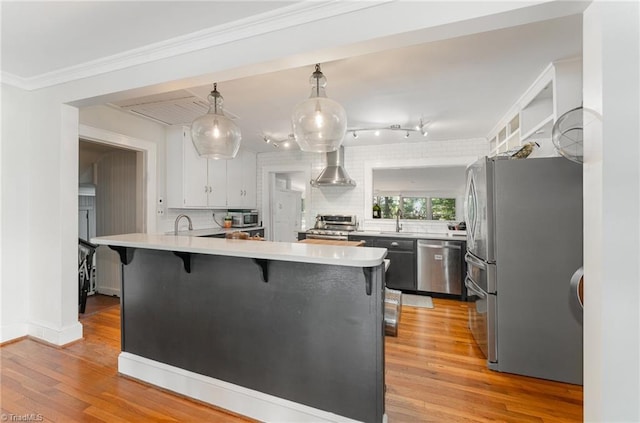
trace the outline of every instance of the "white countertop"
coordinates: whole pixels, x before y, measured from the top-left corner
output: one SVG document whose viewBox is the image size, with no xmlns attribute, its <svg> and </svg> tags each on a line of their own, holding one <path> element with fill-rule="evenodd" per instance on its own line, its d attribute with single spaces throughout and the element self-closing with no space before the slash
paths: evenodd
<svg viewBox="0 0 640 423">
<path fill-rule="evenodd" d="M 187 236 L 204 237 L 214 235 L 225 234 L 230 232 L 243 231 L 248 231 L 259 230 L 264 229 L 264 226 L 252 226 L 254 227 L 230 228 L 224 228 L 220 227 L 216 228 L 208 228 L 192 230 L 187 230 L 179 231 L 178 234 L 180 236 Z M 174 231 L 164 232 L 165 235 L 174 235 Z"/>
<path fill-rule="evenodd" d="M 95 244 L 148 249 L 241 257 L 344 266 L 357 267 L 373 267 L 381 264 L 387 253 L 385 248 L 372 248 L 279 242 L 223 239 L 192 236 L 183 236 L 135 233 L 92 238 L 91 242 Z"/>
</svg>

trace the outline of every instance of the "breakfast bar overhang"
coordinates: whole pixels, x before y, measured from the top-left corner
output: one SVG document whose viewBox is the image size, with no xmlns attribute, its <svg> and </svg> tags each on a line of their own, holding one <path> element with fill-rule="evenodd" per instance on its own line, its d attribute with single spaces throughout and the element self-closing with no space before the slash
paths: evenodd
<svg viewBox="0 0 640 423">
<path fill-rule="evenodd" d="M 298 422 L 309 421 L 349 421 L 382 422 L 384 414 L 384 249 L 143 234 L 128 234 L 91 239 L 94 243 L 107 246 L 119 252 L 122 264 L 121 311 L 122 337 L 118 368 L 122 374 L 261 421 Z"/>
</svg>

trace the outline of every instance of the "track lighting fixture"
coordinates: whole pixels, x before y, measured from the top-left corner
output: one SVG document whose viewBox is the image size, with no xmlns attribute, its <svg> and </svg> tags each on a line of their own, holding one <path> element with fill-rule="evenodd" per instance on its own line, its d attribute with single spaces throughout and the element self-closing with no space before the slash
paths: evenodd
<svg viewBox="0 0 640 423">
<path fill-rule="evenodd" d="M 419 124 L 418 128 L 420 132 L 423 136 L 424 137 L 426 137 L 428 133 L 426 129 L 426 125 L 424 124 L 422 119 L 421 118 Z"/>
<path fill-rule="evenodd" d="M 285 148 L 290 148 L 291 146 L 291 141 L 295 139 L 294 138 L 293 134 L 289 134 L 287 138 L 281 139 L 276 139 L 268 135 L 263 135 L 263 140 L 265 143 L 273 145 L 273 147 L 278 148 L 282 147 Z"/>
<path fill-rule="evenodd" d="M 354 139 L 357 139 L 360 132 L 373 132 L 374 136 L 379 136 L 385 131 L 401 131 L 405 133 L 403 138 L 409 138 L 412 132 L 419 132 L 422 136 L 427 137 L 427 132 L 426 127 L 428 122 L 425 124 L 421 118 L 419 122 L 415 127 L 403 127 L 399 124 L 395 124 L 387 126 L 373 127 L 353 128 L 347 130 L 347 133 L 351 133 Z"/>
</svg>

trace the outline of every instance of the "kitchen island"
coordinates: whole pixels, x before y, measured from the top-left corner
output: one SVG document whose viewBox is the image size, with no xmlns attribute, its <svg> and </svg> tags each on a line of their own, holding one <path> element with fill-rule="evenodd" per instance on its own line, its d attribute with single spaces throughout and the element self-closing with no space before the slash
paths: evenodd
<svg viewBox="0 0 640 423">
<path fill-rule="evenodd" d="M 118 367 L 120 373 L 261 421 L 351 421 L 382 422 L 384 413 L 384 265 L 385 249 L 144 234 L 130 234 L 95 238 L 91 242 L 110 247 L 119 253 L 123 265 L 121 295 L 122 339 Z"/>
</svg>

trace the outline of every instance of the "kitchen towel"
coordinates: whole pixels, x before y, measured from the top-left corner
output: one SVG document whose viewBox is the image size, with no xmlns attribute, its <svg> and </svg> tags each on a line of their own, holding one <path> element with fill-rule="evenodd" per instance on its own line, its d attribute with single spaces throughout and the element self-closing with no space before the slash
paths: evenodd
<svg viewBox="0 0 640 423">
<path fill-rule="evenodd" d="M 427 308 L 434 308 L 432 298 L 428 296 L 416 295 L 407 294 L 403 294 L 402 299 L 403 305 L 416 307 Z"/>
</svg>

